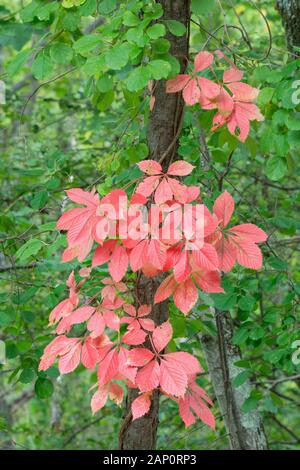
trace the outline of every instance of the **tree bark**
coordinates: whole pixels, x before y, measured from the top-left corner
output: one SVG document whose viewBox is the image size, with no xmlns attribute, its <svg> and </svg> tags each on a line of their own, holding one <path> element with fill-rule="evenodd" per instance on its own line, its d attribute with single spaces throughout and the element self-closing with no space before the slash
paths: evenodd
<svg viewBox="0 0 300 470">
<path fill-rule="evenodd" d="M 232 450 L 263 450 L 267 449 L 267 442 L 262 421 L 257 410 L 253 410 L 245 414 L 241 410 L 243 403 L 249 396 L 254 387 L 252 385 L 248 379 L 240 387 L 236 388 L 233 385 L 233 380 L 242 370 L 234 365 L 237 361 L 241 360 L 241 353 L 239 348 L 233 344 L 232 339 L 234 331 L 234 327 L 232 319 L 228 312 L 224 312 L 211 308 L 209 313 L 213 315 L 213 321 L 217 332 L 216 336 L 200 334 L 200 339 L 208 367 L 211 380 L 228 435 L 228 439 Z M 204 170 L 210 170 L 211 166 L 211 156 L 206 143 L 204 132 L 200 130 L 201 165 Z M 209 188 L 208 193 L 212 193 L 212 188 Z"/>
<path fill-rule="evenodd" d="M 253 387 L 248 379 L 239 388 L 234 388 L 233 383 L 234 378 L 241 372 L 240 368 L 234 365 L 237 361 L 241 360 L 241 354 L 239 348 L 232 343 L 233 329 L 233 323 L 229 313 L 213 309 L 215 323 L 217 331 L 217 336 L 201 335 L 201 341 L 214 390 L 216 395 L 220 410 L 224 420 L 231 449 L 236 450 L 263 450 L 267 449 L 267 443 L 262 421 L 257 410 L 246 413 L 241 412 L 241 408 L 244 402 L 249 396 Z"/>
<path fill-rule="evenodd" d="M 148 144 L 150 152 L 150 158 L 157 161 L 161 161 L 162 167 L 167 168 L 170 162 L 175 159 L 182 122 L 184 108 L 181 94 L 167 94 L 165 90 L 166 83 L 163 79 L 154 83 L 153 92 L 155 103 L 149 119 L 148 136 Z M 119 449 L 130 450 L 144 449 L 148 450 L 155 449 L 158 422 L 159 400 L 159 392 L 155 391 L 152 396 L 150 411 L 144 416 L 132 422 L 131 404 L 139 392 L 133 389 L 129 389 L 125 409 L 124 417 L 119 436 Z M 190 0 L 158 0 L 164 11 L 163 20 L 171 19 L 179 21 L 186 26 L 186 34 L 180 38 L 168 33 L 167 39 L 171 42 L 170 53 L 177 58 L 181 66 L 181 73 L 185 70 L 188 56 Z M 153 304 L 154 295 L 164 276 L 158 276 L 154 278 L 148 278 L 140 274 L 137 281 L 137 304 Z M 166 301 L 154 306 L 151 316 L 156 324 L 160 324 L 168 319 L 168 302 Z"/>
<path fill-rule="evenodd" d="M 295 55 L 300 56 L 300 52 L 295 50 L 293 47 L 294 46 L 300 47 L 300 0 L 277 0 L 277 8 L 282 18 L 282 22 L 285 29 L 286 38 L 288 47 L 290 51 L 294 53 Z"/>
</svg>

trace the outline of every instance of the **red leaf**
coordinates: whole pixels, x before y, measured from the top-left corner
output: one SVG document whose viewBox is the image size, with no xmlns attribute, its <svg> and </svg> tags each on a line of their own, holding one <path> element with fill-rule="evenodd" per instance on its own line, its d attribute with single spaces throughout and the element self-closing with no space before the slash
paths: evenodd
<svg viewBox="0 0 300 470">
<path fill-rule="evenodd" d="M 147 254 L 147 258 L 155 268 L 160 269 L 162 269 L 164 265 L 166 258 L 166 254 L 162 250 L 162 246 L 159 240 L 155 239 L 153 239 L 149 242 Z"/>
<path fill-rule="evenodd" d="M 175 367 L 176 365 L 184 370 L 186 374 L 195 375 L 199 373 L 204 372 L 203 371 L 197 359 L 192 355 L 186 352 L 180 352 L 182 351 L 178 352 L 169 353 L 163 356 L 165 360 L 169 363 L 173 363 Z"/>
<path fill-rule="evenodd" d="M 108 262 L 110 255 L 116 244 L 116 240 L 109 240 L 105 242 L 104 242 L 102 246 L 98 246 L 95 251 L 92 262 L 92 266 L 98 266 Z"/>
<path fill-rule="evenodd" d="M 181 283 L 185 281 L 189 277 L 191 270 L 189 262 L 189 251 L 185 249 L 184 248 L 180 255 L 179 259 L 175 265 L 173 270 L 175 279 L 177 283 Z"/>
<path fill-rule="evenodd" d="M 142 267 L 145 263 L 147 257 L 148 241 L 149 240 L 143 240 L 139 243 L 131 250 L 129 258 L 130 260 L 130 265 L 133 272 L 135 272 L 142 268 Z"/>
<path fill-rule="evenodd" d="M 127 331 L 124 335 L 122 339 L 122 340 L 125 344 L 132 345 L 138 345 L 143 344 L 145 340 L 147 335 L 143 330 L 139 328 L 139 329 L 134 328 Z"/>
<path fill-rule="evenodd" d="M 103 313 L 103 316 L 106 326 L 112 330 L 117 331 L 119 331 L 120 327 L 120 319 L 117 314 L 109 310 L 105 310 Z"/>
<path fill-rule="evenodd" d="M 139 396 L 132 402 L 131 407 L 133 419 L 133 421 L 145 415 L 150 410 L 151 402 L 150 398 L 149 398 L 148 394 L 143 394 Z"/>
<path fill-rule="evenodd" d="M 160 176 L 149 176 L 143 181 L 139 184 L 136 190 L 136 193 L 139 194 L 143 195 L 145 197 L 149 197 L 157 187 L 159 183 L 160 179 Z"/>
<path fill-rule="evenodd" d="M 60 358 L 58 362 L 58 367 L 61 374 L 66 374 L 71 372 L 76 369 L 80 362 L 81 352 L 81 350 L 82 346 L 80 342 L 73 346 L 72 349 Z"/>
<path fill-rule="evenodd" d="M 236 251 L 237 255 L 237 259 L 238 263 L 247 268 L 257 270 L 262 267 L 262 254 L 260 248 L 255 244 L 251 242 L 243 241 L 239 241 L 238 244 L 235 240 L 235 246 L 237 245 Z"/>
<path fill-rule="evenodd" d="M 196 303 L 198 298 L 198 294 L 197 289 L 191 279 L 187 279 L 183 284 L 178 285 L 174 294 L 174 299 L 175 305 L 179 308 L 177 309 L 181 310 L 186 316 L 193 307 Z"/>
<path fill-rule="evenodd" d="M 199 100 L 201 96 L 201 92 L 199 84 L 198 77 L 196 78 L 191 79 L 187 84 L 183 90 L 183 98 L 186 104 L 191 106 L 197 103 Z"/>
<path fill-rule="evenodd" d="M 161 324 L 160 326 L 156 327 L 152 334 L 152 336 L 153 342 L 157 352 L 159 353 L 167 346 L 171 339 L 172 338 L 173 330 L 169 320 L 167 320 L 167 321 Z"/>
<path fill-rule="evenodd" d="M 214 59 L 213 54 L 210 53 L 206 51 L 202 51 L 195 56 L 194 63 L 195 71 L 198 72 L 203 70 L 209 67 L 212 63 Z"/>
<path fill-rule="evenodd" d="M 188 381 L 187 376 L 185 373 L 184 369 L 183 369 L 173 362 L 163 359 L 161 360 L 160 369 L 161 372 L 160 377 L 160 385 L 164 392 L 175 396 L 179 397 L 184 395 L 187 387 Z"/>
<path fill-rule="evenodd" d="M 157 188 L 155 192 L 155 203 L 158 204 L 162 204 L 173 199 L 173 193 L 168 181 L 166 178 L 163 178 Z"/>
<path fill-rule="evenodd" d="M 128 266 L 128 256 L 124 247 L 120 245 L 114 249 L 108 268 L 109 272 L 112 277 L 114 281 L 119 282 L 124 276 L 127 270 Z"/>
<path fill-rule="evenodd" d="M 226 191 L 225 191 L 217 198 L 214 204 L 213 209 L 214 212 L 222 226 L 225 227 L 229 222 L 231 218 L 234 208 L 234 201 L 231 195 Z"/>
<path fill-rule="evenodd" d="M 194 272 L 193 275 L 195 281 L 199 287 L 201 289 L 205 292 L 209 292 L 213 293 L 224 292 L 224 290 L 221 286 L 220 284 L 221 280 L 220 275 L 218 272 L 214 271 L 200 271 L 198 272 Z"/>
<path fill-rule="evenodd" d="M 71 319 L 71 324 L 76 324 L 84 322 L 90 318 L 91 316 L 95 311 L 95 307 L 85 306 L 83 306 L 72 312 Z"/>
<path fill-rule="evenodd" d="M 146 304 L 142 304 L 138 309 L 137 316 L 139 317 L 143 317 L 148 316 L 151 312 L 151 306 Z"/>
<path fill-rule="evenodd" d="M 96 312 L 91 318 L 88 323 L 87 325 L 87 329 L 91 332 L 91 337 L 95 338 L 99 336 L 101 336 L 104 331 L 105 327 L 105 323 L 103 317 L 100 313 Z"/>
<path fill-rule="evenodd" d="M 98 371 L 97 376 L 98 374 L 98 381 L 99 387 L 103 386 L 111 380 L 117 375 L 118 371 L 119 362 L 118 353 L 116 349 L 114 349 L 109 352 L 99 365 Z"/>
<path fill-rule="evenodd" d="M 243 72 L 236 68 L 232 67 L 231 68 L 225 71 L 223 75 L 223 79 L 224 83 L 227 83 L 239 81 L 243 78 Z"/>
<path fill-rule="evenodd" d="M 124 392 L 122 387 L 116 383 L 112 383 L 110 384 L 109 393 L 109 398 L 114 401 L 117 405 L 119 405 L 121 404 L 123 400 Z"/>
<path fill-rule="evenodd" d="M 162 172 L 162 168 L 160 164 L 157 161 L 153 160 L 146 160 L 142 161 L 137 164 L 140 170 L 145 173 L 151 176 L 160 174 Z"/>
<path fill-rule="evenodd" d="M 189 81 L 190 80 L 190 76 L 186 74 L 179 74 L 173 79 L 167 81 L 166 86 L 166 92 L 169 93 L 175 93 L 181 91 L 186 85 Z"/>
<path fill-rule="evenodd" d="M 178 403 L 179 407 L 179 413 L 186 427 L 188 427 L 196 422 L 196 419 L 190 409 L 190 402 L 189 397 L 185 398 L 181 398 Z"/>
<path fill-rule="evenodd" d="M 267 240 L 268 236 L 265 232 L 255 225 L 250 223 L 246 223 L 248 224 L 243 224 L 232 227 L 227 231 L 235 235 L 241 240 L 243 240 L 256 243 L 264 242 Z"/>
<path fill-rule="evenodd" d="M 177 161 L 171 164 L 168 169 L 167 173 L 168 175 L 177 176 L 184 176 L 188 175 L 192 172 L 195 167 L 189 163 L 181 160 L 182 161 Z"/>
<path fill-rule="evenodd" d="M 173 294 L 176 288 L 177 284 L 174 278 L 173 274 L 171 274 L 161 283 L 157 290 L 155 294 L 154 301 L 155 304 L 161 302 L 165 300 Z"/>
<path fill-rule="evenodd" d="M 107 401 L 108 397 L 108 392 L 109 386 L 105 386 L 96 391 L 91 400 L 91 405 L 92 413 L 94 414 L 99 410 L 104 407 Z"/>
<path fill-rule="evenodd" d="M 193 256 L 195 261 L 198 266 L 207 270 L 212 270 L 210 271 L 218 270 L 219 266 L 219 261 L 217 252 L 215 248 L 211 245 L 207 243 L 204 243 L 202 248 L 193 251 Z"/>
<path fill-rule="evenodd" d="M 72 189 L 66 190 L 66 193 L 71 200 L 76 203 L 88 206 L 96 207 L 99 203 L 99 196 L 93 192 L 88 192 L 83 190 L 79 188 L 74 188 Z"/>
<path fill-rule="evenodd" d="M 81 357 L 81 361 L 84 366 L 85 367 L 89 369 L 94 368 L 99 358 L 97 349 L 93 344 L 91 338 L 88 338 L 84 343 L 82 347 Z"/>
<path fill-rule="evenodd" d="M 144 366 L 151 361 L 151 360 L 154 356 L 154 355 L 149 349 L 145 348 L 134 348 L 129 351 L 127 362 L 128 366 L 135 366 L 140 367 Z"/>
<path fill-rule="evenodd" d="M 141 392 L 147 392 L 152 390 L 158 387 L 159 383 L 160 373 L 160 366 L 154 359 L 141 369 L 137 373 L 135 381 Z"/>
</svg>

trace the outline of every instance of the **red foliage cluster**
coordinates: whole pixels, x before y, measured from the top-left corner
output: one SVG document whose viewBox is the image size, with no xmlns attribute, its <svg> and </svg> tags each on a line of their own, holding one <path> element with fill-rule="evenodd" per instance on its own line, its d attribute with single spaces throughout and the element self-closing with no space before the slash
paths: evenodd
<svg viewBox="0 0 300 470">
<path fill-rule="evenodd" d="M 69 296 L 55 307 L 50 315 L 50 325 L 55 324 L 57 336 L 45 349 L 40 364 L 40 370 L 47 370 L 58 358 L 58 368 L 62 374 L 71 372 L 80 364 L 89 369 L 98 368 L 98 387 L 91 401 L 93 413 L 103 407 L 109 397 L 119 404 L 123 397 L 124 387 L 119 384 L 119 380 L 129 387 L 137 388 L 140 393 L 132 405 L 133 420 L 148 412 L 151 402 L 150 397 L 152 392 L 157 389 L 178 403 L 180 415 L 187 426 L 193 423 L 197 416 L 210 426 L 214 428 L 214 418 L 208 406 L 211 402 L 202 388 L 197 385 L 196 376 L 202 371 L 197 359 L 187 352 L 164 352 L 172 337 L 173 330 L 169 321 L 157 326 L 151 318 L 152 305 L 139 305 L 137 309 L 132 305 L 133 295 L 129 286 L 134 274 L 125 279 L 129 267 L 133 273 L 142 271 L 145 276 L 151 277 L 163 273 L 169 273 L 155 293 L 154 304 L 173 296 L 176 307 L 186 315 L 196 304 L 199 289 L 205 292 L 223 292 L 220 282 L 220 272 L 231 270 L 235 262 L 252 269 L 260 269 L 262 262 L 262 255 L 257 243 L 265 241 L 267 236 L 262 230 L 250 223 L 227 228 L 234 208 L 234 201 L 227 191 L 221 194 L 214 203 L 212 214 L 202 202 L 199 188 L 185 185 L 178 179 L 191 173 L 193 166 L 183 161 L 177 161 L 171 164 L 165 174 L 157 161 L 147 160 L 137 164 L 144 175 L 129 202 L 124 190 L 114 190 L 101 199 L 94 191 L 89 193 L 79 189 L 67 190 L 69 199 L 85 207 L 71 209 L 62 215 L 57 223 L 57 229 L 67 231 L 68 248 L 63 252 L 63 260 L 68 261 L 76 257 L 82 262 L 90 252 L 95 241 L 98 245 L 92 259 L 92 268 L 107 263 L 110 276 L 101 280 L 103 286 L 96 295 L 86 300 L 81 293 L 81 288 L 90 274 L 91 268 L 83 268 L 78 272 L 82 279 L 77 284 L 73 271 L 67 281 Z M 73 326 L 86 322 L 86 330 L 82 337 L 67 337 Z"/>
<path fill-rule="evenodd" d="M 243 72 L 237 68 L 235 64 L 220 51 L 215 51 L 215 57 L 211 52 L 204 51 L 197 54 L 194 61 L 194 71 L 190 74 L 179 74 L 175 78 L 168 81 L 166 89 L 167 93 L 175 93 L 182 90 L 182 95 L 185 102 L 189 106 L 199 103 L 202 109 L 207 110 L 216 109 L 217 113 L 214 117 L 212 131 L 213 131 L 226 124 L 230 133 L 237 136 L 240 141 L 244 142 L 249 134 L 250 128 L 250 121 L 256 120 L 260 121 L 264 119 L 258 108 L 253 102 L 259 94 L 259 90 L 241 81 L 243 77 Z M 222 83 L 218 80 L 212 66 L 215 59 L 224 59 L 229 64 L 230 68 L 224 72 Z M 202 76 L 198 73 L 208 69 L 211 71 L 217 81 L 213 81 Z"/>
</svg>

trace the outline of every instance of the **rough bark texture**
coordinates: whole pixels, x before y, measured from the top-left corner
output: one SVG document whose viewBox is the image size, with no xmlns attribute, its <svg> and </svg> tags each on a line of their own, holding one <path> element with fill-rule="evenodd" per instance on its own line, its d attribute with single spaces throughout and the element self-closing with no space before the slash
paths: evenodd
<svg viewBox="0 0 300 470">
<path fill-rule="evenodd" d="M 183 110 L 183 103 L 181 94 L 165 94 L 165 80 L 155 82 L 154 87 L 155 104 L 150 116 L 148 131 L 148 144 L 150 151 L 150 158 L 159 161 L 163 157 L 162 165 L 165 169 L 172 160 L 176 158 L 176 152 L 178 145 L 178 139 L 182 122 Z M 137 395 L 137 390 L 129 390 L 127 398 L 124 417 L 119 436 L 119 449 L 130 450 L 144 449 L 148 450 L 155 449 L 158 422 L 159 392 L 153 393 L 151 408 L 148 414 L 132 422 L 131 409 L 131 404 Z M 163 20 L 171 19 L 179 21 L 186 25 L 188 32 L 189 12 L 189 1 L 183 0 L 159 0 L 164 10 Z M 161 276 L 151 279 L 141 275 L 137 282 L 137 304 L 153 304 L 154 294 L 162 280 Z M 171 43 L 171 52 L 180 61 L 182 73 L 186 66 L 188 54 L 188 33 L 181 37 L 176 37 L 171 34 L 167 37 Z M 168 319 L 168 302 L 164 302 L 154 306 L 151 316 L 157 325 Z"/>
<path fill-rule="evenodd" d="M 300 56 L 300 52 L 295 50 L 293 47 L 294 46 L 300 47 L 300 0 L 277 0 L 277 9 L 279 10 L 285 30 L 288 48 L 296 55 Z"/>
<path fill-rule="evenodd" d="M 213 314 L 213 320 L 217 332 L 217 336 L 205 335 L 200 335 L 200 339 L 205 356 L 208 365 L 209 373 L 222 416 L 224 420 L 231 449 L 236 450 L 262 450 L 267 449 L 267 442 L 262 421 L 257 410 L 254 410 L 248 413 L 243 413 L 241 410 L 242 405 L 253 389 L 252 385 L 248 379 L 239 388 L 234 388 L 233 383 L 234 379 L 242 370 L 234 365 L 237 361 L 241 360 L 241 354 L 239 348 L 233 344 L 232 339 L 234 328 L 232 319 L 228 312 L 223 312 L 211 307 L 210 314 Z M 205 140 L 205 135 L 201 129 L 199 138 L 200 142 L 202 168 L 208 171 L 211 167 L 211 156 Z"/>
<path fill-rule="evenodd" d="M 267 449 L 267 442 L 260 416 L 256 409 L 248 413 L 243 413 L 241 410 L 242 405 L 249 396 L 253 388 L 251 384 L 248 380 L 238 388 L 234 388 L 232 384 L 234 379 L 242 370 L 235 366 L 235 362 L 241 360 L 241 356 L 239 348 L 232 344 L 233 328 L 233 322 L 228 312 L 224 312 L 213 309 L 215 323 L 217 330 L 217 336 L 202 335 L 201 340 L 209 370 L 212 383 L 225 424 L 231 449 L 238 450 L 262 450 Z"/>
</svg>

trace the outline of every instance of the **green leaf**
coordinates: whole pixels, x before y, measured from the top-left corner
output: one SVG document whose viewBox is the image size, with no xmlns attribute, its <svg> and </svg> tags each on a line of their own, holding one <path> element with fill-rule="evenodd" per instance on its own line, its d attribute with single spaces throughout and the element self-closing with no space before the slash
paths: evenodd
<svg viewBox="0 0 300 470">
<path fill-rule="evenodd" d="M 106 64 L 110 69 L 115 70 L 119 70 L 123 68 L 128 62 L 129 56 L 129 47 L 128 43 L 125 43 L 121 44 L 117 44 L 115 45 L 106 53 L 105 58 Z"/>
<path fill-rule="evenodd" d="M 25 368 L 24 370 L 23 368 L 21 375 L 20 373 L 19 381 L 24 384 L 32 382 L 35 376 L 35 372 L 34 369 L 30 368 Z"/>
<path fill-rule="evenodd" d="M 172 69 L 171 65 L 167 62 L 162 60 L 156 59 L 158 60 L 153 60 L 149 62 L 148 66 L 150 70 L 151 76 L 153 78 L 156 80 L 165 79 L 168 77 Z"/>
<path fill-rule="evenodd" d="M 170 43 L 167 39 L 163 38 L 159 38 L 161 39 L 157 39 L 152 45 L 152 48 L 155 54 L 165 54 L 169 51 L 170 47 Z"/>
<path fill-rule="evenodd" d="M 64 43 L 55 43 L 57 44 L 53 44 L 50 48 L 50 56 L 53 61 L 58 64 L 67 64 L 72 60 L 73 56 L 73 52 L 72 48 L 68 45 Z"/>
<path fill-rule="evenodd" d="M 85 3 L 78 8 L 78 13 L 79 11 L 80 16 L 89 16 L 93 14 L 96 11 L 97 7 L 97 0 L 86 0 Z"/>
<path fill-rule="evenodd" d="M 32 240 L 28 240 L 23 246 L 22 245 L 16 253 L 16 259 L 18 259 L 21 263 L 27 260 L 30 256 L 35 255 L 39 252 L 43 245 L 43 243 L 38 239 L 30 239 Z"/>
<path fill-rule="evenodd" d="M 43 50 L 37 55 L 33 61 L 32 66 L 32 73 L 36 79 L 41 80 L 42 80 L 49 76 L 49 75 L 52 71 L 53 67 L 51 60 L 47 53 Z"/>
<path fill-rule="evenodd" d="M 254 326 L 250 331 L 250 338 L 255 341 L 264 337 L 265 333 L 265 331 L 263 327 L 259 326 Z"/>
<path fill-rule="evenodd" d="M 271 101 L 272 98 L 274 94 L 275 89 L 270 87 L 266 87 L 261 90 L 258 96 L 258 97 L 257 101 L 259 106 L 264 106 Z"/>
<path fill-rule="evenodd" d="M 16 56 L 8 65 L 6 70 L 10 76 L 13 76 L 22 70 L 24 64 L 25 64 L 29 57 L 32 52 L 31 50 L 24 50 L 20 52 L 16 55 Z"/>
<path fill-rule="evenodd" d="M 101 40 L 100 35 L 96 34 L 89 34 L 91 35 L 87 35 L 83 36 L 76 41 L 73 45 L 74 50 L 78 53 L 84 55 L 98 46 L 99 48 L 103 44 Z"/>
<path fill-rule="evenodd" d="M 49 196 L 47 191 L 41 191 L 37 193 L 36 193 L 32 199 L 31 198 L 30 204 L 32 208 L 38 210 L 42 209 L 45 205 L 48 199 L 48 195 Z"/>
<path fill-rule="evenodd" d="M 243 343 L 248 339 L 249 335 L 249 331 L 247 327 L 242 326 L 237 330 L 235 332 L 233 336 L 233 343 L 237 345 L 239 345 Z"/>
<path fill-rule="evenodd" d="M 105 69 L 105 58 L 104 54 L 99 56 L 93 56 L 88 58 L 85 64 L 81 68 L 83 72 L 90 76 L 97 74 L 101 72 Z"/>
<path fill-rule="evenodd" d="M 266 173 L 269 179 L 273 181 L 277 181 L 283 178 L 287 171 L 287 163 L 285 159 L 281 157 L 276 156 L 272 156 L 272 157 L 268 159 L 266 166 Z"/>
<path fill-rule="evenodd" d="M 256 302 L 256 299 L 250 296 L 246 295 L 242 297 L 241 297 L 239 301 L 238 302 L 238 306 L 241 310 L 248 311 L 252 311 Z"/>
<path fill-rule="evenodd" d="M 252 411 L 257 408 L 257 404 L 259 400 L 259 398 L 254 396 L 251 396 L 245 400 L 241 408 L 241 410 L 245 413 L 247 413 Z"/>
<path fill-rule="evenodd" d="M 139 24 L 139 18 L 130 11 L 126 11 L 124 14 L 123 19 L 123 24 L 126 26 L 135 26 Z"/>
<path fill-rule="evenodd" d="M 166 34 L 166 30 L 164 25 L 162 24 L 158 24 L 158 23 L 151 26 L 146 30 L 147 35 L 152 39 L 155 40 L 165 35 Z"/>
<path fill-rule="evenodd" d="M 117 5 L 117 1 L 115 0 L 104 0 L 99 2 L 99 12 L 101 12 L 101 14 L 108 14 L 112 12 L 116 7 Z"/>
<path fill-rule="evenodd" d="M 38 10 L 41 6 L 39 2 L 35 0 L 30 3 L 24 8 L 22 9 L 20 13 L 20 17 L 22 21 L 24 23 L 33 21 L 34 17 L 35 17 Z"/>
<path fill-rule="evenodd" d="M 214 0 L 210 1 L 204 0 L 192 0 L 191 7 L 192 12 L 196 14 L 202 16 L 200 15 L 211 13 L 215 5 L 215 1 Z"/>
<path fill-rule="evenodd" d="M 234 387 L 238 388 L 240 386 L 244 383 L 245 383 L 247 379 L 251 376 L 251 371 L 249 370 L 245 370 L 240 373 L 234 378 L 233 383 Z"/>
<path fill-rule="evenodd" d="M 185 25 L 175 20 L 167 20 L 166 23 L 169 30 L 174 36 L 178 36 L 179 37 L 184 35 L 186 31 L 186 29 Z"/>
<path fill-rule="evenodd" d="M 56 2 L 51 2 L 46 5 L 41 7 L 39 7 L 36 11 L 36 15 L 40 21 L 48 21 L 50 18 L 51 13 L 53 13 L 59 9 L 59 4 Z"/>
<path fill-rule="evenodd" d="M 214 302 L 215 307 L 221 310 L 229 310 L 235 306 L 237 302 L 237 295 L 232 293 L 224 293 L 226 294 L 221 293 L 219 294 L 212 294 L 212 298 Z"/>
<path fill-rule="evenodd" d="M 112 90 L 114 85 L 112 77 L 109 75 L 105 75 L 100 78 L 99 79 L 96 84 L 97 89 L 102 93 L 106 93 L 108 91 Z"/>
<path fill-rule="evenodd" d="M 129 91 L 139 91 L 147 86 L 148 82 L 151 78 L 150 69 L 146 66 L 142 66 L 135 68 L 129 75 L 126 81 L 127 87 Z"/>
<path fill-rule="evenodd" d="M 53 382 L 48 379 L 44 378 L 38 378 L 36 382 L 35 383 L 35 392 L 38 397 L 42 399 L 48 398 L 52 396 L 54 388 L 52 383 Z"/>
</svg>

